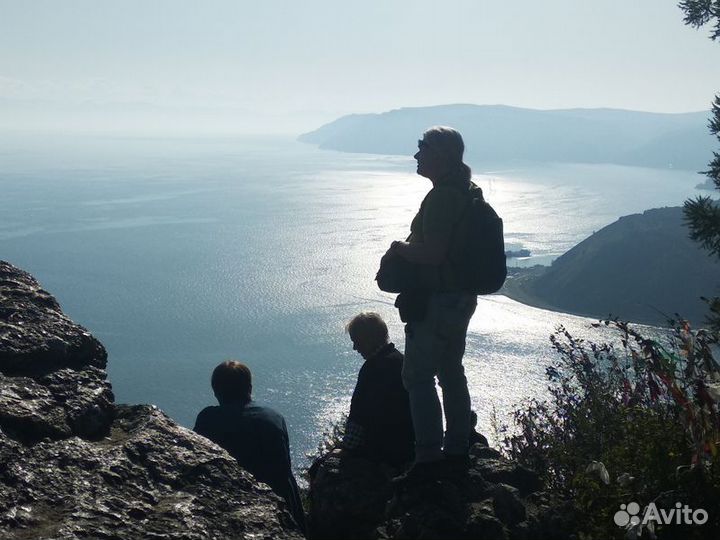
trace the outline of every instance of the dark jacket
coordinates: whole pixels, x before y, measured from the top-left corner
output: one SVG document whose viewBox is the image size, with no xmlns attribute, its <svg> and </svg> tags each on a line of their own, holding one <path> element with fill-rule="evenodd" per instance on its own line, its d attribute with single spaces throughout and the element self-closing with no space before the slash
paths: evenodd
<svg viewBox="0 0 720 540">
<path fill-rule="evenodd" d="M 270 408 L 261 406 L 252 401 L 246 404 L 232 403 L 207 407 L 200 412 L 196 420 L 194 431 L 218 444 L 234 457 L 242 467 L 254 475 L 256 479 L 269 485 L 274 492 L 285 499 L 293 516 L 301 529 L 305 531 L 305 522 L 298 487 L 292 472 L 289 450 L 289 440 L 285 420 L 280 414 Z"/>
<path fill-rule="evenodd" d="M 397 466 L 412 460 L 414 456 L 414 435 L 407 391 L 403 386 L 401 376 L 403 356 L 391 342 L 373 356 L 365 361 L 359 372 L 355 389 L 353 393 L 348 421 L 363 426 L 363 445 L 359 450 L 369 458 L 375 461 L 384 462 Z"/>
</svg>

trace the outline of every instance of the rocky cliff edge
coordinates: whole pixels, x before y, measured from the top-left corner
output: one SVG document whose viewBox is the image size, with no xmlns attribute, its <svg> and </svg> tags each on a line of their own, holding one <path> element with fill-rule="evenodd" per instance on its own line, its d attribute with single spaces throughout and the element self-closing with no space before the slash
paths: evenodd
<svg viewBox="0 0 720 540">
<path fill-rule="evenodd" d="M 0 539 L 40 539 L 111 538 L 115 539 L 302 538 L 280 498 L 240 467 L 227 453 L 209 441 L 180 426 L 155 407 L 146 405 L 133 406 L 116 404 L 106 372 L 107 353 L 101 343 L 86 330 L 65 316 L 56 300 L 29 274 L 0 260 Z"/>
<path fill-rule="evenodd" d="M 372 540 L 383 539 L 406 540 L 415 539 L 438 540 L 573 540 L 577 517 L 571 503 L 545 491 L 537 474 L 504 458 L 498 451 L 478 443 L 471 448 L 469 471 L 454 478 L 450 477 L 399 485 L 391 480 L 392 471 L 354 455 L 337 449 L 319 458 L 311 469 L 309 495 L 311 539 L 319 540 Z"/>
</svg>

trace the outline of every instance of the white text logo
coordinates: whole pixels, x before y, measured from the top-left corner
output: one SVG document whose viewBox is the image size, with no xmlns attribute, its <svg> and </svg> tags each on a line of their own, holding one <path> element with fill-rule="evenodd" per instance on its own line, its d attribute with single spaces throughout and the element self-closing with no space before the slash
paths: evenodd
<svg viewBox="0 0 720 540">
<path fill-rule="evenodd" d="M 692 509 L 687 505 L 677 502 L 674 508 L 666 509 L 660 508 L 653 502 L 646 507 L 641 515 L 640 511 L 641 507 L 637 502 L 632 502 L 628 504 L 620 504 L 620 510 L 614 514 L 614 520 L 615 524 L 621 527 L 635 527 L 641 524 L 644 525 L 655 524 L 672 525 L 670 524 L 703 525 L 708 521 L 708 514 L 706 510 L 702 509 Z"/>
</svg>

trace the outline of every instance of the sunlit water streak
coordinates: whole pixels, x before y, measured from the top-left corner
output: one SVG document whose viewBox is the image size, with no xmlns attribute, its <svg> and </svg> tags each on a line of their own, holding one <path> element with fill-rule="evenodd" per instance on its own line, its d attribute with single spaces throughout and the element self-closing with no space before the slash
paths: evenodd
<svg viewBox="0 0 720 540">
<path fill-rule="evenodd" d="M 303 456 L 318 444 L 321 432 L 346 411 L 360 362 L 343 330 L 344 323 L 359 310 L 378 310 L 389 322 L 392 337 L 402 350 L 403 331 L 390 295 L 377 290 L 373 281 L 379 258 L 392 240 L 406 237 L 411 220 L 430 184 L 415 175 L 411 158 L 343 154 L 323 151 L 282 139 L 154 140 L 149 139 L 11 138 L 3 141 L 4 154 L 0 159 L 0 256 L 33 273 L 59 299 L 68 315 L 89 328 L 109 349 L 109 374 L 119 402 L 153 403 L 190 428 L 199 409 L 214 401 L 208 384 L 211 370 L 221 359 L 238 358 L 251 364 L 256 398 L 275 406 L 288 418 L 295 466 L 305 465 Z M 508 249 L 531 249 L 533 261 L 549 261 L 621 215 L 663 205 L 678 205 L 695 191 L 696 173 L 600 165 L 535 165 L 474 175 L 492 204 L 504 218 Z M 545 395 L 544 369 L 553 354 L 547 338 L 560 323 L 580 338 L 603 339 L 606 334 L 590 327 L 592 320 L 527 307 L 501 296 L 481 297 L 469 331 L 465 365 L 481 430 L 488 433 L 493 406 L 503 421 L 520 400 Z"/>
</svg>

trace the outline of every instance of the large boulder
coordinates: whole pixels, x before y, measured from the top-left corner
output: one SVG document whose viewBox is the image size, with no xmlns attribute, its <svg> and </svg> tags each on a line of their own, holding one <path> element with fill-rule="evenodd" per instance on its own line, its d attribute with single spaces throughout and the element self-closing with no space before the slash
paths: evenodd
<svg viewBox="0 0 720 540">
<path fill-rule="evenodd" d="M 99 439 L 107 434 L 113 417 L 114 399 L 105 369 L 107 356 L 104 346 L 86 330 L 66 317 L 55 299 L 40 287 L 34 277 L 0 260 L 0 430 L 7 436 L 26 445 L 32 445 L 44 439 L 63 440 L 75 435 L 89 439 Z"/>
<path fill-rule="evenodd" d="M 251 475 L 238 467 L 235 460 L 205 439 L 179 426 L 157 409 L 149 406 L 118 406 L 109 436 L 101 441 L 89 441 L 76 436 L 61 440 L 46 440 L 28 447 L 3 436 L 0 446 L 0 461 L 4 464 L 0 472 L 0 536 L 7 538 L 183 538 L 192 539 L 215 538 L 288 538 L 301 536 L 292 533 L 293 523 L 280 500 L 268 487 L 255 481 Z"/>
<path fill-rule="evenodd" d="M 452 474 L 446 478 L 395 484 L 385 468 L 351 455 L 346 457 L 339 450 L 319 459 L 311 470 L 310 486 L 311 518 L 313 537 L 320 539 L 329 538 L 377 539 L 382 538 L 405 539 L 510 540 L 559 540 L 571 537 L 573 528 L 571 516 L 559 515 L 558 507 L 563 503 L 538 490 L 543 486 L 536 474 L 502 458 L 497 451 L 476 444 L 471 453 L 471 465 L 467 474 Z"/>
<path fill-rule="evenodd" d="M 226 452 L 208 440 L 180 426 L 154 407 L 116 405 L 105 371 L 107 355 L 103 346 L 85 329 L 67 318 L 54 298 L 28 274 L 0 260 L 0 539 L 151 538 L 177 539 L 234 538 L 302 538 L 283 501 L 246 471 Z"/>
<path fill-rule="evenodd" d="M 370 537 L 384 517 L 386 504 L 392 493 L 389 480 L 393 476 L 385 469 L 363 458 L 336 448 L 326 455 L 311 468 L 310 513 L 309 518 L 311 537 L 320 540 L 346 539 L 350 540 Z"/>
<path fill-rule="evenodd" d="M 6 375 L 36 375 L 51 372 L 66 367 L 82 369 L 92 366 L 102 369 L 106 368 L 107 356 L 104 346 L 84 328 L 65 316 L 55 298 L 43 289 L 31 275 L 5 262 L 0 260 L 0 372 Z"/>
</svg>

